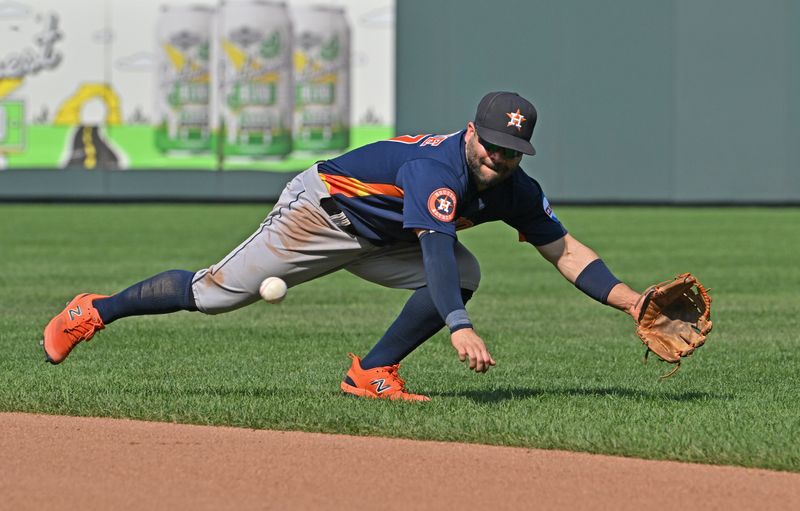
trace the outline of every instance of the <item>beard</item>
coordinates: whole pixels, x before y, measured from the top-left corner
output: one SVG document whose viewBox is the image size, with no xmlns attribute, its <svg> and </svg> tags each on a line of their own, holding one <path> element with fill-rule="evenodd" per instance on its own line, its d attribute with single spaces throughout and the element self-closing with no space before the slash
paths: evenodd
<svg viewBox="0 0 800 511">
<path fill-rule="evenodd" d="M 516 168 L 517 164 L 509 164 L 497 163 L 492 161 L 486 162 L 479 157 L 474 142 L 466 145 L 466 160 L 471 174 L 474 180 L 480 187 L 485 188 L 495 186 L 507 178 Z M 494 172 L 490 176 L 481 172 L 481 166 L 485 166 Z"/>
</svg>

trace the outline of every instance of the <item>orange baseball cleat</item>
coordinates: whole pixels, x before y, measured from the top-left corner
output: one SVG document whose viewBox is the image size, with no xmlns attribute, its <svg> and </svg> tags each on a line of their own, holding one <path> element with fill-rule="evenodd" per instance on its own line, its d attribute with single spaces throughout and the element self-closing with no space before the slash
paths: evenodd
<svg viewBox="0 0 800 511">
<path fill-rule="evenodd" d="M 49 322 L 44 331 L 44 338 L 42 343 L 47 361 L 53 364 L 58 364 L 65 359 L 78 342 L 91 340 L 96 331 L 106 328 L 98 312 L 92 304 L 93 300 L 107 297 L 102 295 L 85 293 L 77 296 L 69 302 L 63 311 L 58 314 Z"/>
<path fill-rule="evenodd" d="M 361 397 L 376 399 L 381 399 L 419 401 L 430 401 L 429 397 L 423 395 L 408 393 L 405 389 L 405 382 L 398 376 L 399 364 L 368 369 L 361 369 L 361 359 L 350 352 L 349 356 L 352 360 L 352 364 L 347 374 L 353 385 L 344 380 L 341 384 L 341 389 L 346 393 Z"/>
</svg>

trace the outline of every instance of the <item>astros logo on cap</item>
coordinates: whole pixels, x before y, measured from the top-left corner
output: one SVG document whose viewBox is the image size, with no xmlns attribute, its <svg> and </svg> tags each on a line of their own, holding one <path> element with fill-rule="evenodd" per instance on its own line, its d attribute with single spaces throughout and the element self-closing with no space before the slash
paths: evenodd
<svg viewBox="0 0 800 511">
<path fill-rule="evenodd" d="M 447 188 L 441 188 L 436 190 L 429 196 L 428 203 L 428 208 L 431 215 L 435 218 L 446 223 L 452 221 L 455 215 L 456 207 L 456 197 L 454 192 Z"/>
<path fill-rule="evenodd" d="M 507 124 L 507 126 L 515 126 L 519 131 L 522 127 L 522 123 L 527 119 L 520 113 L 520 109 L 517 108 L 516 112 L 509 112 L 505 114 L 511 119 Z"/>
</svg>

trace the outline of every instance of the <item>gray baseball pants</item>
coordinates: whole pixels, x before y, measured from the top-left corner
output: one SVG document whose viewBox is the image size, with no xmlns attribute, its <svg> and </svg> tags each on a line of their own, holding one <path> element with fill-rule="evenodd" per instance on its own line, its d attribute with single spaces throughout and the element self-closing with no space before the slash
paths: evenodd
<svg viewBox="0 0 800 511">
<path fill-rule="evenodd" d="M 241 308 L 258 300 L 260 282 L 267 277 L 274 276 L 282 278 L 290 288 L 307 281 L 344 269 L 366 280 L 391 288 L 416 289 L 427 285 L 420 244 L 416 242 L 401 242 L 379 247 L 363 238 L 349 234 L 336 225 L 320 205 L 321 200 L 330 196 L 314 165 L 289 182 L 272 210 L 256 231 L 218 263 L 195 273 L 192 283 L 194 298 L 199 310 L 210 315 Z M 458 241 L 455 251 L 462 289 L 477 290 L 480 279 L 480 270 L 477 259 Z"/>
</svg>

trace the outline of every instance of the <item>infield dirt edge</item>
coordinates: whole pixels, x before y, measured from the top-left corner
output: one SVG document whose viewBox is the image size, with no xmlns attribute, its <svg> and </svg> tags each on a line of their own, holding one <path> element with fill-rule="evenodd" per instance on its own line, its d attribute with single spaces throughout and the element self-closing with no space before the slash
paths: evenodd
<svg viewBox="0 0 800 511">
<path fill-rule="evenodd" d="M 3 504 L 12 509 L 190 509 L 475 509 L 490 506 L 499 509 L 795 509 L 800 508 L 800 474 L 753 469 L 646 460 L 579 453 L 479 445 L 295 432 L 286 432 L 148 422 L 117 419 L 67 417 L 0 412 L 0 445 L 5 475 L 0 481 Z"/>
</svg>

